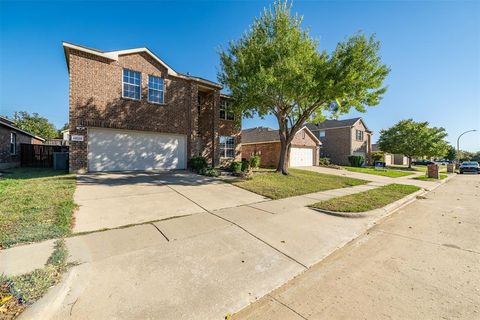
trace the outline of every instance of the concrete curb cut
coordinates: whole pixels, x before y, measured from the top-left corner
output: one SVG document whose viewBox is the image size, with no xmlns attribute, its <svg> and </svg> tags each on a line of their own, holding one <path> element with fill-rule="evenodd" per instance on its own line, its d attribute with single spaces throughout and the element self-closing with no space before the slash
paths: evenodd
<svg viewBox="0 0 480 320">
<path fill-rule="evenodd" d="M 362 218 L 375 215 L 379 211 L 383 211 L 385 215 L 391 213 L 404 206 L 416 200 L 416 197 L 424 194 L 428 191 L 421 189 L 417 191 L 402 198 L 383 207 L 368 211 L 362 212 L 349 212 L 351 213 L 343 212 L 331 211 L 317 208 L 309 207 L 310 209 L 326 214 L 334 216 L 349 218 Z"/>
</svg>

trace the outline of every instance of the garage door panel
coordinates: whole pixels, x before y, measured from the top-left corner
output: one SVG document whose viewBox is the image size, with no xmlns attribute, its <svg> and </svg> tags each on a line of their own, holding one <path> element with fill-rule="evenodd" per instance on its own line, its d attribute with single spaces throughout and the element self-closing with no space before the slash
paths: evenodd
<svg viewBox="0 0 480 320">
<path fill-rule="evenodd" d="M 175 135 L 133 131 L 102 129 L 89 129 L 88 149 L 89 171 L 116 171 L 139 170 L 170 169 L 185 169 L 186 165 L 186 137 L 183 135 Z"/>
<path fill-rule="evenodd" d="M 290 151 L 290 166 L 295 167 L 307 166 L 311 166 L 314 165 L 314 155 L 313 157 L 314 152 L 315 152 L 313 148 L 300 148 L 292 147 Z"/>
</svg>

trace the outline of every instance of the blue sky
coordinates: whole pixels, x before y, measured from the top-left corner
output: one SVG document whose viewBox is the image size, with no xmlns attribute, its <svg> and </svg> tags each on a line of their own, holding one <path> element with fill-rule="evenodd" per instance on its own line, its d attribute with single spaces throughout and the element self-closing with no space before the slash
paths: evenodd
<svg viewBox="0 0 480 320">
<path fill-rule="evenodd" d="M 236 39 L 248 28 L 252 21 L 269 2 L 252 1 L 132 2 L 101 2 L 93 3 L 71 2 L 0 2 L 0 114 L 11 115 L 17 110 L 36 112 L 48 117 L 58 128 L 68 121 L 68 75 L 61 43 L 63 40 L 104 50 L 112 50 L 147 46 L 176 70 L 215 80 L 219 64 L 217 50 L 232 40 Z M 451 142 L 455 142 L 459 133 L 469 129 L 480 129 L 480 2 L 400 1 L 295 1 L 294 10 L 304 16 L 304 26 L 310 28 L 312 36 L 320 40 L 320 50 L 331 51 L 339 41 L 359 30 L 369 34 L 374 32 L 382 43 L 381 53 L 384 61 L 392 70 L 387 80 L 389 89 L 380 105 L 369 109 L 363 116 L 368 126 L 376 133 L 402 119 L 428 120 L 432 125 L 446 127 Z M 480 151 L 480 132 L 465 135 L 461 142 L 461 149 Z M 275 121 L 268 117 L 264 119 L 244 119 L 243 128 L 261 125 L 276 127 Z M 343 118 L 359 116 L 353 112 Z"/>
</svg>

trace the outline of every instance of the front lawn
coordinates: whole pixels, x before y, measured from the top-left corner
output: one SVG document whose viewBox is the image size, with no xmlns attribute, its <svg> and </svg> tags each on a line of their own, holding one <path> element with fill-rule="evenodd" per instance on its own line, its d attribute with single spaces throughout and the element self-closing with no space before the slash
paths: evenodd
<svg viewBox="0 0 480 320">
<path fill-rule="evenodd" d="M 446 174 L 439 174 L 439 179 L 431 178 L 430 178 L 426 176 L 420 176 L 413 178 L 413 179 L 425 181 L 438 181 L 446 178 L 449 176 Z"/>
<path fill-rule="evenodd" d="M 356 167 L 344 166 L 342 168 L 348 171 L 355 172 L 371 174 L 376 175 L 389 177 L 394 178 L 406 176 L 414 174 L 415 173 L 403 171 L 387 169 L 385 170 L 379 170 L 372 167 Z"/>
<path fill-rule="evenodd" d="M 331 199 L 329 200 L 319 202 L 312 205 L 309 207 L 337 212 L 364 212 L 383 207 L 408 195 L 419 190 L 420 188 L 415 186 L 395 184 L 392 184 L 354 194 Z"/>
<path fill-rule="evenodd" d="M 316 192 L 353 186 L 369 183 L 368 181 L 319 173 L 297 169 L 289 169 L 290 174 L 286 176 L 279 173 L 272 172 L 255 174 L 253 177 L 245 180 L 237 180 L 231 183 L 239 187 L 273 199 L 277 199 L 306 194 Z"/>
<path fill-rule="evenodd" d="M 74 175 L 48 169 L 18 168 L 3 171 L 0 177 L 0 248 L 5 248 L 20 243 L 37 241 L 64 236 L 70 233 L 72 221 L 72 214 L 75 208 L 73 197 L 76 183 Z"/>
<path fill-rule="evenodd" d="M 70 265 L 66 262 L 68 254 L 64 239 L 55 241 L 54 251 L 43 268 L 38 269 L 26 274 L 10 277 L 0 275 L 0 309 L 1 319 L 15 319 L 30 305 L 41 298 L 49 289 L 60 281 L 63 272 L 65 272 Z"/>
</svg>

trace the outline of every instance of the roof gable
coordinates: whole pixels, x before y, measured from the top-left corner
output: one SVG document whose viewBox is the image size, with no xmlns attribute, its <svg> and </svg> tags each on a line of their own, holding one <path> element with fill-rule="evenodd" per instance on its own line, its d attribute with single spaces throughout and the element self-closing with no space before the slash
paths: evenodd
<svg viewBox="0 0 480 320">
<path fill-rule="evenodd" d="M 306 126 L 312 131 L 316 131 L 328 129 L 331 129 L 347 127 L 353 127 L 360 120 L 367 131 L 371 132 L 366 125 L 364 121 L 361 117 L 357 117 L 357 118 L 346 119 L 342 120 L 330 119 L 315 125 L 316 124 L 307 124 Z"/>
<path fill-rule="evenodd" d="M 95 49 L 87 47 L 66 42 L 62 43 L 65 52 L 65 56 L 67 61 L 67 66 L 69 69 L 69 50 L 72 49 L 84 52 L 104 58 L 113 61 L 118 61 L 119 56 L 124 55 L 134 54 L 141 53 L 145 53 L 149 55 L 161 65 L 167 69 L 168 75 L 181 78 L 195 81 L 222 89 L 223 86 L 215 82 L 198 77 L 183 74 L 176 71 L 146 47 L 127 49 L 123 50 L 109 51 L 102 51 Z"/>
<path fill-rule="evenodd" d="M 242 130 L 241 135 L 241 143 L 245 144 L 248 143 L 277 142 L 281 141 L 280 140 L 279 135 L 279 131 L 271 128 L 265 127 L 256 127 Z M 321 141 L 315 136 L 307 126 L 303 126 L 296 134 L 299 134 L 300 132 L 305 130 L 314 141 L 321 145 Z"/>
<path fill-rule="evenodd" d="M 11 129 L 29 136 L 36 139 L 40 140 L 44 142 L 45 140 L 45 139 L 30 133 L 19 128 L 14 124 L 14 122 L 6 118 L 0 116 L 0 124 L 5 126 Z"/>
</svg>

